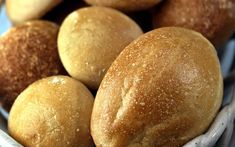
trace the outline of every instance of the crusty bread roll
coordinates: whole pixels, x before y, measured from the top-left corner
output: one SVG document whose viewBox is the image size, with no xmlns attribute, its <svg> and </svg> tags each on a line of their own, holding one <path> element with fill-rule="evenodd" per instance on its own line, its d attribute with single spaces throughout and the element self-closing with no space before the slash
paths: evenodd
<svg viewBox="0 0 235 147">
<path fill-rule="evenodd" d="M 226 40 L 230 37 L 235 30 L 235 0 L 194 0 L 190 1 L 186 0 L 165 0 L 156 10 L 153 21 L 155 28 L 169 26 L 176 26 L 183 27 L 195 30 L 201 33 L 213 43 L 217 48 L 224 44 Z"/>
<path fill-rule="evenodd" d="M 152 7 L 160 2 L 162 0 L 85 0 L 88 4 L 100 6 L 112 7 L 118 9 L 126 11 L 133 11 L 146 9 Z"/>
<path fill-rule="evenodd" d="M 86 84 L 89 88 L 94 89 L 98 88 L 103 77 L 107 70 L 111 64 L 123 49 L 132 41 L 142 34 L 142 30 L 140 28 L 135 22 L 125 15 L 118 11 L 110 8 L 100 7 L 86 7 L 73 12 L 63 22 L 59 32 L 58 41 L 59 54 L 62 62 L 68 73 L 73 77 Z"/>
<path fill-rule="evenodd" d="M 18 94 L 30 84 L 35 81 L 44 77 L 65 73 L 63 66 L 60 61 L 57 49 L 57 42 L 58 26 L 53 23 L 45 21 L 32 21 L 18 26 L 10 29 L 7 33 L 0 37 L 0 97 L 4 97 L 4 106 L 8 111 Z"/>
<path fill-rule="evenodd" d="M 29 86 L 26 90 L 22 92 L 16 100 L 10 112 L 8 124 L 9 133 L 13 137 L 23 145 L 29 147 L 73 147 L 77 146 L 82 147 L 92 147 L 92 139 L 90 135 L 90 120 L 93 104 L 94 99 L 92 95 L 86 87 L 81 83 L 69 77 L 63 76 L 55 76 L 40 80 L 36 82 Z"/>
<path fill-rule="evenodd" d="M 31 20 L 37 19 L 41 17 L 47 13 L 49 11 L 63 1 L 61 0 L 6 0 L 6 3 L 7 13 L 9 17 L 14 24 L 18 24 L 26 21 Z"/>
<path fill-rule="evenodd" d="M 91 121 L 91 133 L 97 147 L 173 147 L 179 147 L 194 137 L 204 132 L 208 127 L 212 121 L 220 107 L 222 98 L 223 85 L 219 61 L 215 50 L 211 43 L 200 34 L 190 30 L 174 27 L 168 27 L 154 30 L 140 37 L 125 48 L 112 65 L 105 76 L 97 93 L 93 109 Z"/>
</svg>

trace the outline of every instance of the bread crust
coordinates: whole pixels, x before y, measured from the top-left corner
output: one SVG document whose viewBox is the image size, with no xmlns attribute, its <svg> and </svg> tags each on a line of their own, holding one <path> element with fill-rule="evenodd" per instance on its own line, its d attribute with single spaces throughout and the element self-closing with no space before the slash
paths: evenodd
<svg viewBox="0 0 235 147">
<path fill-rule="evenodd" d="M 156 11 L 153 17 L 153 23 L 155 28 L 170 26 L 174 26 L 183 27 L 197 31 L 201 33 L 208 39 L 218 48 L 222 46 L 231 36 L 235 30 L 235 0 L 198 0 L 194 1 L 182 0 L 164 0 L 160 6 L 156 8 Z"/>
<path fill-rule="evenodd" d="M 93 109 L 91 121 L 91 133 L 97 147 L 170 147 L 172 146 L 177 147 L 181 146 L 188 141 L 206 130 L 214 118 L 221 105 L 223 90 L 223 83 L 221 74 L 219 61 L 215 50 L 211 43 L 200 34 L 196 32 L 181 28 L 169 27 L 154 30 L 141 36 L 125 48 L 112 65 L 105 76 L 97 93 Z"/>
<path fill-rule="evenodd" d="M 57 42 L 58 26 L 53 23 L 45 21 L 31 21 L 10 29 L 7 33 L 0 37 L 0 84 L 1 82 L 0 91 L 0 97 L 4 98 L 3 102 L 4 107 L 9 111 L 9 110 L 15 99 L 27 86 L 35 81 L 44 77 L 61 74 L 65 74 L 65 71 L 59 57 L 57 49 Z"/>
<path fill-rule="evenodd" d="M 33 20 L 40 18 L 44 15 L 49 11 L 62 2 L 62 0 L 6 0 L 6 3 L 7 13 L 10 19 L 14 24 L 18 24 L 26 21 Z"/>
<path fill-rule="evenodd" d="M 89 4 L 99 6 L 103 6 L 110 7 L 125 11 L 134 11 L 147 9 L 152 7 L 160 2 L 162 0 L 137 0 L 139 1 L 135 0 L 84 0 Z"/>
<path fill-rule="evenodd" d="M 122 50 L 132 41 L 142 34 L 141 28 L 131 19 L 124 14 L 116 10 L 110 8 L 100 7 L 86 7 L 73 12 L 65 19 L 60 29 L 58 38 L 58 42 L 59 54 L 62 62 L 68 73 L 73 77 L 79 80 L 92 89 L 98 89 L 100 83 L 109 67 Z"/>
<path fill-rule="evenodd" d="M 38 81 L 32 84 L 26 89 L 22 92 L 16 100 L 10 112 L 8 124 L 8 129 L 11 136 L 23 145 L 29 147 L 33 147 L 37 146 L 42 147 L 92 147 L 93 145 L 92 139 L 90 135 L 90 120 L 93 104 L 94 99 L 92 95 L 86 87 L 80 82 L 76 80 L 69 77 L 63 76 L 55 76 L 47 78 Z"/>
</svg>

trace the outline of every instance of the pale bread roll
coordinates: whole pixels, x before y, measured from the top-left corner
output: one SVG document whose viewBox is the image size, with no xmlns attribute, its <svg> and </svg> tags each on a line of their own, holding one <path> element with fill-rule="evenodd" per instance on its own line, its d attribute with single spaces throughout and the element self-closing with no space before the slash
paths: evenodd
<svg viewBox="0 0 235 147">
<path fill-rule="evenodd" d="M 90 88 L 93 89 L 98 89 L 100 83 L 109 67 L 122 50 L 132 41 L 142 34 L 142 30 L 134 21 L 124 14 L 114 9 L 102 7 L 86 7 L 73 12 L 69 15 L 67 17 L 62 24 L 59 32 L 58 41 L 59 54 L 62 62 L 65 68 L 70 75 L 75 78 L 82 82 Z"/>
<path fill-rule="evenodd" d="M 61 0 L 6 0 L 6 3 L 7 13 L 9 17 L 14 24 L 18 24 L 29 20 L 32 20 L 40 18 L 57 5 L 63 1 Z"/>
<path fill-rule="evenodd" d="M 24 146 L 31 147 L 73 147 L 77 146 L 82 147 L 93 147 L 92 139 L 90 135 L 90 120 L 93 104 L 94 99 L 92 95 L 86 87 L 81 83 L 69 77 L 63 76 L 54 76 L 47 78 L 38 81 L 34 83 L 21 93 L 15 102 L 10 112 L 8 123 L 8 129 L 11 136 Z"/>
<path fill-rule="evenodd" d="M 208 127 L 214 118 L 221 105 L 223 90 L 223 84 L 219 61 L 215 49 L 210 42 L 197 32 L 181 28 L 173 27 L 168 27 L 154 30 L 140 37 L 127 46 L 111 66 L 103 80 L 97 93 L 92 114 L 91 125 L 91 133 L 97 147 L 173 147 L 180 147 L 191 139 L 203 133 Z"/>
</svg>

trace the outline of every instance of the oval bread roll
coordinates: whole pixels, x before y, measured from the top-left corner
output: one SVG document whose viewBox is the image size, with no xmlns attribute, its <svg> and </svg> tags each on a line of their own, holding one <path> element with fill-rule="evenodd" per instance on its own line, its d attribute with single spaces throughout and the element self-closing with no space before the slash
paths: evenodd
<svg viewBox="0 0 235 147">
<path fill-rule="evenodd" d="M 4 97 L 4 107 L 9 110 L 15 99 L 27 86 L 35 81 L 44 77 L 66 73 L 60 60 L 57 49 L 57 36 L 59 27 L 55 24 L 50 22 L 44 21 L 33 21 L 22 24 L 16 27 L 11 28 L 7 33 L 0 37 L 0 97 Z"/>
<path fill-rule="evenodd" d="M 6 0 L 6 3 L 7 13 L 9 17 L 14 24 L 18 24 L 29 20 L 32 20 L 40 18 L 57 5 L 63 1 L 61 0 Z"/>
<path fill-rule="evenodd" d="M 87 88 L 81 83 L 69 77 L 63 76 L 55 76 L 40 80 L 36 82 L 31 85 L 19 95 L 14 104 L 10 112 L 8 124 L 9 133 L 13 137 L 23 145 L 29 147 L 73 147 L 77 146 L 82 147 L 92 147 L 92 139 L 89 132 L 90 124 L 90 118 L 92 110 L 94 98 Z"/>
<path fill-rule="evenodd" d="M 153 23 L 155 28 L 170 26 L 176 26 L 183 27 L 197 31 L 201 33 L 208 39 L 218 48 L 222 46 L 231 36 L 235 30 L 235 0 L 195 0 L 191 1 L 185 0 L 165 0 L 157 9 L 154 15 Z"/>
<path fill-rule="evenodd" d="M 59 54 L 62 62 L 65 68 L 70 75 L 75 78 L 82 82 L 90 88 L 93 89 L 98 89 L 101 81 L 107 70 L 112 63 L 122 50 L 132 41 L 142 34 L 142 30 L 140 28 L 135 22 L 125 15 L 118 11 L 110 8 L 100 7 L 86 7 L 73 12 L 65 19 L 60 29 L 58 38 L 58 42 Z"/>
<path fill-rule="evenodd" d="M 100 6 L 104 6 L 111 7 L 122 10 L 127 11 L 133 11 L 146 9 L 152 7 L 160 2 L 162 0 L 85 0 L 88 4 Z"/>
<path fill-rule="evenodd" d="M 190 30 L 174 27 L 168 27 L 154 30 L 140 37 L 127 46 L 114 62 L 108 71 L 101 84 L 96 97 L 92 114 L 91 125 L 91 130 L 92 136 L 97 147 L 122 147 L 126 146 L 131 147 L 179 147 L 206 130 L 214 118 L 221 105 L 223 90 L 223 84 L 219 61 L 215 50 L 211 43 L 200 34 Z"/>
</svg>

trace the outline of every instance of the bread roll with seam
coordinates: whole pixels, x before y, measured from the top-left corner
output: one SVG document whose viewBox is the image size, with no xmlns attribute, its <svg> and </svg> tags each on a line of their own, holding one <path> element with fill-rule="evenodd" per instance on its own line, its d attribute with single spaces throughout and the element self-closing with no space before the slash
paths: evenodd
<svg viewBox="0 0 235 147">
<path fill-rule="evenodd" d="M 153 16 L 153 24 L 155 28 L 171 26 L 186 27 L 184 28 L 192 29 L 201 33 L 214 44 L 216 48 L 221 47 L 232 35 L 235 30 L 235 0 L 193 0 L 189 2 L 188 0 L 165 0 L 156 8 L 156 12 Z"/>
<path fill-rule="evenodd" d="M 135 11 L 147 9 L 152 7 L 159 3 L 161 0 L 130 0 L 84 0 L 89 4 L 99 6 L 103 6 L 110 7 L 121 10 L 126 11 Z"/>
<path fill-rule="evenodd" d="M 91 121 L 91 133 L 97 147 L 170 147 L 172 146 L 177 147 L 181 146 L 193 138 L 207 130 L 217 113 L 221 105 L 223 90 L 223 83 L 219 61 L 215 49 L 211 43 L 200 34 L 194 31 L 175 27 L 168 27 L 154 30 L 141 36 L 125 48 L 112 65 L 105 76 L 97 93 L 93 109 Z"/>
<path fill-rule="evenodd" d="M 86 7 L 73 12 L 64 20 L 61 26 L 58 37 L 58 42 L 59 54 L 62 62 L 65 68 L 70 75 L 76 79 L 82 82 L 87 86 L 92 89 L 98 89 L 100 83 L 109 67 L 122 50 L 132 41 L 143 33 L 141 29 L 134 21 L 124 14 L 116 10 L 111 8 L 101 7 Z"/>
<path fill-rule="evenodd" d="M 19 95 L 14 104 L 10 112 L 8 124 L 8 129 L 11 136 L 24 146 L 31 147 L 73 147 L 77 146 L 82 147 L 92 147 L 93 145 L 92 139 L 90 135 L 90 120 L 93 104 L 94 99 L 92 95 L 86 87 L 80 82 L 76 80 L 66 76 L 55 76 L 47 78 L 38 81 L 32 84 Z"/>
<path fill-rule="evenodd" d="M 1 82 L 0 91 L 0 97 L 4 98 L 3 102 L 2 102 L 5 109 L 9 110 L 15 99 L 27 86 L 35 81 L 45 77 L 61 74 L 66 74 L 66 73 L 60 60 L 59 55 L 57 49 L 57 36 L 59 28 L 56 24 L 51 22 L 45 21 L 31 21 L 14 27 L 7 31 L 4 35 L 0 37 L 0 84 Z"/>
<path fill-rule="evenodd" d="M 62 0 L 6 0 L 6 7 L 7 13 L 10 19 L 14 24 L 18 24 L 26 21 L 33 20 L 40 18 L 44 15 L 49 11 L 62 2 Z"/>
</svg>

